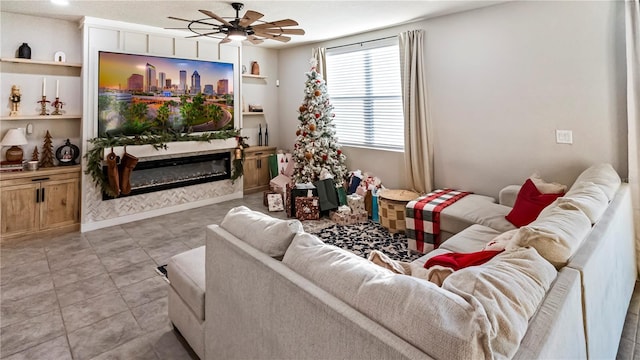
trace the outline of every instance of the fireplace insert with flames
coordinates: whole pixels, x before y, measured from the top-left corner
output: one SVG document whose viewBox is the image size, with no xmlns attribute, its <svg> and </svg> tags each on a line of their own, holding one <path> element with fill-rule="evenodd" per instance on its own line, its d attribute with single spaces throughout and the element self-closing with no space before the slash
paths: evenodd
<svg viewBox="0 0 640 360">
<path fill-rule="evenodd" d="M 120 194 L 120 197 L 131 196 L 174 188 L 222 180 L 230 179 L 230 167 L 231 165 L 229 152 L 220 152 L 201 155 L 188 156 L 146 161 L 139 161 L 131 173 L 131 192 L 127 195 Z M 113 198 L 103 193 L 103 200 L 108 200 Z M 102 170 L 107 174 L 107 168 L 105 165 Z"/>
</svg>

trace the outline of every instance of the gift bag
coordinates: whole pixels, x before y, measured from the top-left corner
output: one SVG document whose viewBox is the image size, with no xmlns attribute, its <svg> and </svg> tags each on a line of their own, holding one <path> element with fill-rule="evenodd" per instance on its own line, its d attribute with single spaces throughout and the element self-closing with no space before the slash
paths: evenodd
<svg viewBox="0 0 640 360">
<path fill-rule="evenodd" d="M 321 180 L 314 183 L 318 193 L 319 201 L 319 206 L 321 211 L 333 210 L 338 208 L 339 204 L 338 196 L 335 185 L 333 179 L 324 179 L 326 180 Z"/>
</svg>

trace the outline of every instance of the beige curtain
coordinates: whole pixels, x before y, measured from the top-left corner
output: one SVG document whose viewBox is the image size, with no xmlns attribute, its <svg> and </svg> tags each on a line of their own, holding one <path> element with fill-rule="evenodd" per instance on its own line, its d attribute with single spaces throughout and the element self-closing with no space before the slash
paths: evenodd
<svg viewBox="0 0 640 360">
<path fill-rule="evenodd" d="M 404 152 L 406 173 L 407 187 L 421 193 L 433 191 L 433 145 L 430 116 L 427 99 L 426 77 L 424 69 L 424 50 L 423 45 L 424 33 L 423 29 L 404 32 L 399 35 L 402 92 L 404 120 L 405 146 Z"/>
<path fill-rule="evenodd" d="M 640 252 L 640 4 L 639 0 L 626 0 L 626 46 L 627 68 L 627 101 L 628 123 L 628 161 L 629 181 L 632 193 L 637 250 Z M 640 265 L 640 256 L 637 257 Z"/>
<path fill-rule="evenodd" d="M 321 47 L 317 48 L 313 48 L 312 51 L 312 58 L 316 60 L 317 61 L 316 70 L 321 74 L 322 78 L 326 81 L 326 61 L 325 48 Z"/>
</svg>

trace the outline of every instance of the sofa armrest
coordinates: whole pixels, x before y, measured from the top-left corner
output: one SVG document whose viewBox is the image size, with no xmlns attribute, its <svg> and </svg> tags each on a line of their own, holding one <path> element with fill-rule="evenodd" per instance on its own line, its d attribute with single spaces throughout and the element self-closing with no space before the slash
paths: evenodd
<svg viewBox="0 0 640 360">
<path fill-rule="evenodd" d="M 504 205 L 509 207 L 513 207 L 518 194 L 521 188 L 521 185 L 509 185 L 502 189 L 499 193 L 499 204 Z"/>
</svg>

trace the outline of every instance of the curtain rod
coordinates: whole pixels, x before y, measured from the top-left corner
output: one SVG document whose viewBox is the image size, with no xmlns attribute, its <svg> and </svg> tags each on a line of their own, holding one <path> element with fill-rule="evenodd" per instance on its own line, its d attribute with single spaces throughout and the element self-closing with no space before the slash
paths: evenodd
<svg viewBox="0 0 640 360">
<path fill-rule="evenodd" d="M 336 46 L 326 48 L 327 50 L 332 49 L 340 48 L 344 47 L 351 46 L 359 44 L 361 45 L 365 43 L 373 42 L 383 40 L 394 38 L 397 38 L 397 35 L 393 35 L 395 36 L 390 36 L 372 40 L 362 41 L 354 43 Z"/>
</svg>

